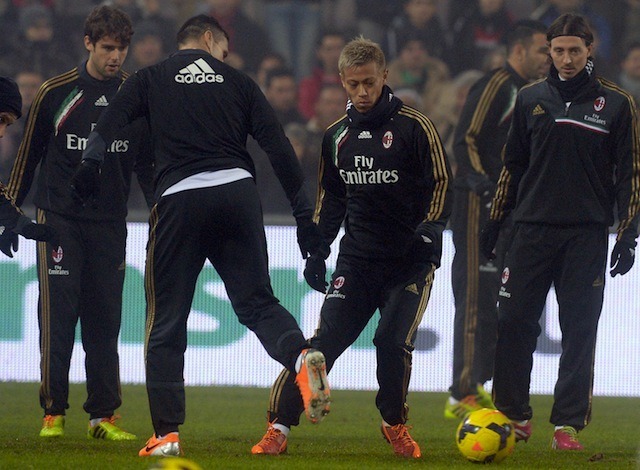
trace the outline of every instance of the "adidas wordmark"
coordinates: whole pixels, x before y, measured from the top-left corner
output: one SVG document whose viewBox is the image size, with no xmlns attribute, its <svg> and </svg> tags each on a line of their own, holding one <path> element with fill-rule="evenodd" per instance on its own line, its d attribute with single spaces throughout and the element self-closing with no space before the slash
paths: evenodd
<svg viewBox="0 0 640 470">
<path fill-rule="evenodd" d="M 175 75 L 175 81 L 179 83 L 188 84 L 221 83 L 225 80 L 222 75 L 216 73 L 204 59 L 200 58 L 193 62 L 193 63 L 182 69 Z"/>
</svg>

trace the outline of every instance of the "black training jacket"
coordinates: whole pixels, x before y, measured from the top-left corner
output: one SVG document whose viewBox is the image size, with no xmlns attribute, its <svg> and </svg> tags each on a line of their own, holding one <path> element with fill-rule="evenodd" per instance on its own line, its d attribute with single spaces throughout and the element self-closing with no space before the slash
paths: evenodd
<svg viewBox="0 0 640 470">
<path fill-rule="evenodd" d="M 640 156 L 637 115 L 633 98 L 615 84 L 592 74 L 587 83 L 567 106 L 557 88 L 551 84 L 550 79 L 544 79 L 522 88 L 517 97 L 512 125 L 505 148 L 504 165 L 492 207 L 491 219 L 501 220 L 511 211 L 515 222 L 523 222 L 561 225 L 594 224 L 612 225 L 614 221 L 614 206 L 617 202 L 619 224 L 618 234 L 634 240 L 638 234 L 634 220 L 640 207 Z"/>
<path fill-rule="evenodd" d="M 216 59 L 203 50 L 187 49 L 178 52 L 156 65 L 139 70 L 125 82 L 117 96 L 95 129 L 108 144 L 121 127 L 137 117 L 145 116 L 149 120 L 155 152 L 156 196 L 160 196 L 167 188 L 189 176 L 202 172 L 242 167 L 255 176 L 254 164 L 246 148 L 247 135 L 251 134 L 267 154 L 289 200 L 293 201 L 302 185 L 303 177 L 296 155 L 273 111 L 257 84 L 247 75 Z"/>
<path fill-rule="evenodd" d="M 108 80 L 96 80 L 86 72 L 86 62 L 82 65 L 46 81 L 40 88 L 29 110 L 22 141 L 7 186 L 9 194 L 19 207 L 30 190 L 38 165 L 40 165 L 34 199 L 35 205 L 39 208 L 75 219 L 86 220 L 118 220 L 126 217 L 131 174 L 134 167 L 148 203 L 152 201 L 152 178 L 153 174 L 151 150 L 145 121 L 141 120 L 121 131 L 107 151 L 115 156 L 102 168 L 101 185 L 97 200 L 83 207 L 73 202 L 69 187 L 70 181 L 79 163 L 89 135 L 103 112 L 111 103 L 126 75 Z"/>
<path fill-rule="evenodd" d="M 518 90 L 528 82 L 519 75 L 508 64 L 503 68 L 493 70 L 478 80 L 471 88 L 464 105 L 455 131 L 454 150 L 457 167 L 455 182 L 456 187 L 466 188 L 481 195 L 487 190 L 491 190 L 497 182 L 502 168 L 502 149 L 506 140 Z"/>
<path fill-rule="evenodd" d="M 420 112 L 404 104 L 385 88 L 379 102 L 367 114 L 361 114 L 349 105 L 347 115 L 328 128 L 323 138 L 321 162 L 319 168 L 319 193 L 316 208 L 316 219 L 326 241 L 330 243 L 335 237 L 344 218 L 345 234 L 340 243 L 340 254 L 372 259 L 390 259 L 406 255 L 408 246 L 415 233 L 428 236 L 433 242 L 437 252 L 431 260 L 438 267 L 440 263 L 442 234 L 451 211 L 451 170 L 439 136 L 431 121 Z"/>
</svg>

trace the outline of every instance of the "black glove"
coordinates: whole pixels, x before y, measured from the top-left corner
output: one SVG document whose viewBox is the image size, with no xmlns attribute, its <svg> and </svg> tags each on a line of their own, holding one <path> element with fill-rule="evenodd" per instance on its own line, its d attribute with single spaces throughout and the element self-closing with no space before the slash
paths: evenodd
<svg viewBox="0 0 640 470">
<path fill-rule="evenodd" d="M 435 249 L 433 241 L 428 236 L 415 233 L 414 234 L 409 246 L 408 255 L 411 260 L 417 263 L 425 264 L 433 262 L 432 258 L 435 253 Z"/>
<path fill-rule="evenodd" d="M 309 256 L 318 255 L 325 259 L 330 253 L 330 248 L 327 242 L 323 239 L 317 226 L 311 219 L 305 218 L 297 219 L 297 238 L 303 259 L 307 259 Z"/>
<path fill-rule="evenodd" d="M 499 236 L 500 228 L 501 223 L 495 220 L 488 220 L 480 232 L 479 241 L 479 245 L 480 251 L 488 260 L 492 260 L 496 258 L 496 254 L 493 252 Z"/>
<path fill-rule="evenodd" d="M 59 238 L 57 230 L 53 227 L 51 225 L 30 223 L 21 228 L 18 232 L 26 238 L 38 241 L 43 241 L 48 242 L 55 247 L 59 246 Z"/>
<path fill-rule="evenodd" d="M 636 243 L 623 240 L 619 240 L 615 244 L 611 254 L 610 265 L 611 269 L 610 274 L 614 278 L 617 274 L 624 275 L 633 267 L 635 256 L 635 249 Z"/>
<path fill-rule="evenodd" d="M 14 253 L 18 250 L 19 238 L 18 234 L 11 230 L 7 230 L 3 227 L 3 231 L 0 235 L 0 251 L 12 259 L 13 256 L 12 249 Z"/>
<path fill-rule="evenodd" d="M 91 199 L 95 199 L 98 193 L 100 181 L 100 165 L 99 161 L 92 159 L 83 159 L 73 175 L 70 184 L 71 194 L 74 200 L 78 203 L 84 205 Z"/>
<path fill-rule="evenodd" d="M 304 276 L 310 287 L 322 293 L 326 293 L 328 284 L 326 280 L 326 266 L 324 258 L 316 255 L 312 255 L 307 259 L 304 271 Z"/>
</svg>

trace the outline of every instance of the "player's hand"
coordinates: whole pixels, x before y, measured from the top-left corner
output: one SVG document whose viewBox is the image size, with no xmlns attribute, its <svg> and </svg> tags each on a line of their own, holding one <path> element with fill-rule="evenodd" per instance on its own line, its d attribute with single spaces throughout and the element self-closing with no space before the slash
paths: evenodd
<svg viewBox="0 0 640 470">
<path fill-rule="evenodd" d="M 59 238 L 57 230 L 52 225 L 31 223 L 24 226 L 19 232 L 22 235 L 26 238 L 38 241 L 45 241 L 56 247 L 59 245 Z"/>
<path fill-rule="evenodd" d="M 613 278 L 618 274 L 623 275 L 627 273 L 633 266 L 635 258 L 635 249 L 636 243 L 623 240 L 619 240 L 615 244 L 611 254 L 610 265 L 611 269 L 610 274 Z"/>
<path fill-rule="evenodd" d="M 326 292 L 328 284 L 326 280 L 326 266 L 324 258 L 316 255 L 312 255 L 307 259 L 304 274 L 305 279 L 310 287 L 324 294 Z"/>
<path fill-rule="evenodd" d="M 303 259 L 307 259 L 309 256 L 318 255 L 324 259 L 330 254 L 330 248 L 326 241 L 324 241 L 316 224 L 310 219 L 302 218 L 297 221 L 297 238 Z"/>
<path fill-rule="evenodd" d="M 435 253 L 435 247 L 432 239 L 425 235 L 414 233 L 414 234 L 409 246 L 408 255 L 410 259 L 417 263 L 424 264 L 432 263 L 433 262 L 432 258 Z"/>
<path fill-rule="evenodd" d="M 70 184 L 71 194 L 74 200 L 78 203 L 84 205 L 91 199 L 94 199 L 98 193 L 100 181 L 100 164 L 97 160 L 89 159 L 83 159 L 72 177 Z"/>
<path fill-rule="evenodd" d="M 17 252 L 19 243 L 19 235 L 11 230 L 7 230 L 5 226 L 0 226 L 2 232 L 0 235 L 0 251 L 10 258 L 13 258 L 13 252 Z"/>
<path fill-rule="evenodd" d="M 480 232 L 479 241 L 479 245 L 480 251 L 488 260 L 492 260 L 496 258 L 496 255 L 494 251 L 499 235 L 500 227 L 500 222 L 495 220 L 488 220 Z"/>
</svg>

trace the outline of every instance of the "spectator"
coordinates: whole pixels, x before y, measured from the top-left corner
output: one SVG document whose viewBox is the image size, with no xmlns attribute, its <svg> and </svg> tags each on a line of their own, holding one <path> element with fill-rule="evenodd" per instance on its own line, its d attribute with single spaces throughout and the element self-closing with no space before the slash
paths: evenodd
<svg viewBox="0 0 640 470">
<path fill-rule="evenodd" d="M 276 68 L 267 73 L 265 95 L 267 99 L 273 108 L 280 123 L 284 126 L 292 122 L 306 123 L 306 120 L 299 114 L 297 100 L 298 93 L 297 84 L 293 73 L 290 69 L 284 68 Z"/>
<path fill-rule="evenodd" d="M 321 89 L 324 84 L 341 84 L 338 69 L 338 60 L 340 53 L 346 42 L 344 36 L 339 31 L 326 31 L 320 36 L 316 51 L 316 57 L 318 61 L 318 65 L 313 70 L 311 75 L 302 79 L 299 85 L 299 110 L 301 115 L 306 119 L 310 119 L 314 113 L 315 104 Z"/>
<path fill-rule="evenodd" d="M 176 19 L 176 9 L 173 4 L 174 2 L 170 0 L 141 0 L 141 13 L 143 22 L 152 22 L 156 24 L 159 30 L 163 43 L 163 49 L 168 52 L 175 51 L 175 43 L 174 32 L 177 28 Z M 135 24 L 135 34 L 139 35 L 139 24 Z"/>
<path fill-rule="evenodd" d="M 21 70 L 28 67 L 46 77 L 58 74 L 76 65 L 78 58 L 70 54 L 57 40 L 54 33 L 54 19 L 52 11 L 38 3 L 23 8 L 19 15 L 19 32 L 13 39 L 9 50 L 5 56 L 0 59 L 0 69 L 3 74 L 14 76 Z"/>
<path fill-rule="evenodd" d="M 356 8 L 355 14 L 357 31 L 365 37 L 369 38 L 375 42 L 382 44 L 385 42 L 385 32 L 388 29 L 390 22 L 401 8 L 403 0 L 355 0 Z"/>
<path fill-rule="evenodd" d="M 439 0 L 404 0 L 404 5 L 402 13 L 393 19 L 387 33 L 387 50 L 391 61 L 401 54 L 401 46 L 410 38 L 421 38 L 432 57 L 443 58 L 447 47 L 446 33 L 441 24 L 438 14 Z"/>
<path fill-rule="evenodd" d="M 205 0 L 203 5 L 198 8 L 198 13 L 204 13 L 216 18 L 221 25 L 229 33 L 229 54 L 224 62 L 235 68 L 254 75 L 262 58 L 271 50 L 269 39 L 262 27 L 247 16 L 241 8 L 242 0 Z"/>
<path fill-rule="evenodd" d="M 341 85 L 335 84 L 325 84 L 320 91 L 318 99 L 314 107 L 314 114 L 308 122 L 306 126 L 307 134 L 307 148 L 301 161 L 302 168 L 310 190 L 310 194 L 316 194 L 317 190 L 318 172 L 318 164 L 321 151 L 322 139 L 327 128 L 345 114 L 347 98 L 345 91 Z"/>
<path fill-rule="evenodd" d="M 137 25 L 130 49 L 130 58 L 127 64 L 127 69 L 133 71 L 156 64 L 166 57 L 165 48 L 160 28 L 153 20 L 144 20 Z"/>
<path fill-rule="evenodd" d="M 260 62 L 257 70 L 255 74 L 255 80 L 258 84 L 263 92 L 264 93 L 266 89 L 266 80 L 268 72 L 275 69 L 280 68 L 286 68 L 286 61 L 283 56 L 275 52 L 269 52 L 264 56 Z"/>
<path fill-rule="evenodd" d="M 322 17 L 320 0 L 264 0 L 265 8 L 265 24 L 267 28 L 270 40 L 275 50 L 284 56 L 287 62 L 293 69 L 297 80 L 311 74 L 313 50 L 320 32 L 321 21 Z"/>
<path fill-rule="evenodd" d="M 405 43 L 401 45 L 399 57 L 389 64 L 389 70 L 387 81 L 391 89 L 412 88 L 422 94 L 424 91 L 423 102 L 423 107 L 420 111 L 430 114 L 435 100 L 445 84 L 450 78 L 448 67 L 445 63 L 429 54 L 423 39 L 416 37 L 407 37 Z"/>
<path fill-rule="evenodd" d="M 637 108 L 640 103 L 640 42 L 633 42 L 628 47 L 624 58 L 621 65 L 621 71 L 619 77 L 619 83 L 624 89 L 633 95 L 635 102 Z"/>
<path fill-rule="evenodd" d="M 490 52 L 500 46 L 503 36 L 513 23 L 512 15 L 505 6 L 505 0 L 477 0 L 476 4 L 471 8 L 465 11 L 463 15 L 455 20 L 453 26 L 452 47 L 449 56 L 451 72 L 457 74 L 465 70 L 471 69 L 482 70 L 485 58 Z"/>
</svg>

